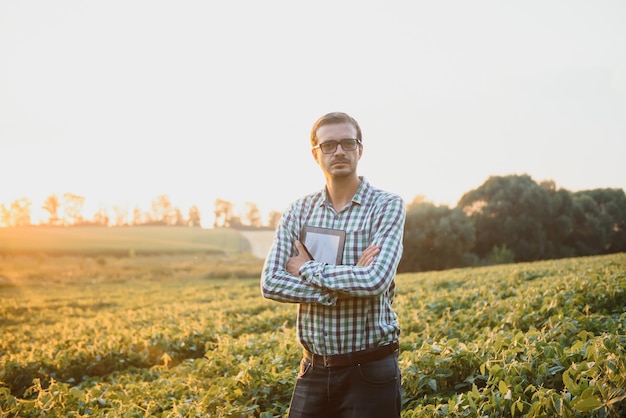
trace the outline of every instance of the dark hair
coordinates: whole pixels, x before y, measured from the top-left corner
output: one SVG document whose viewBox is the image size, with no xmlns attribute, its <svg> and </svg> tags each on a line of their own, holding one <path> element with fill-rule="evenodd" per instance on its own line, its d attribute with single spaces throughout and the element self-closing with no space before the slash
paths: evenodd
<svg viewBox="0 0 626 418">
<path fill-rule="evenodd" d="M 311 145 L 313 146 L 317 145 L 317 131 L 321 126 L 333 124 L 350 123 L 355 127 L 356 131 L 356 137 L 360 142 L 362 139 L 362 135 L 360 127 L 356 120 L 347 114 L 342 112 L 333 112 L 325 115 L 319 118 L 313 125 L 310 136 Z"/>
</svg>

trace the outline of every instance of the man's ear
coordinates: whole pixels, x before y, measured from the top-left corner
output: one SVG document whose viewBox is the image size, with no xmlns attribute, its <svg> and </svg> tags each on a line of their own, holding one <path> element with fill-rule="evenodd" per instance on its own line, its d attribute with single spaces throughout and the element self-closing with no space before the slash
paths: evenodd
<svg viewBox="0 0 626 418">
<path fill-rule="evenodd" d="M 317 149 L 311 149 L 311 152 L 313 157 L 315 161 L 319 164 L 319 155 L 317 151 Z"/>
</svg>

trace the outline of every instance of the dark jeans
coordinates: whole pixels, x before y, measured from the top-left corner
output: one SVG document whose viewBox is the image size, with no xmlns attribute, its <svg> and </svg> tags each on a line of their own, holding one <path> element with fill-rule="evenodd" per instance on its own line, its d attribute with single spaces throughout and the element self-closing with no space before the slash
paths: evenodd
<svg viewBox="0 0 626 418">
<path fill-rule="evenodd" d="M 313 365 L 309 359 L 302 359 L 299 373 L 293 393 L 289 413 L 289 418 L 307 417 L 311 418 L 315 417 L 326 418 L 336 417 L 346 418 L 350 417 L 359 418 L 387 418 L 400 417 L 401 403 L 401 376 L 398 364 L 398 354 L 396 353 L 383 359 L 354 366 L 338 368 L 326 368 L 322 365 Z"/>
</svg>

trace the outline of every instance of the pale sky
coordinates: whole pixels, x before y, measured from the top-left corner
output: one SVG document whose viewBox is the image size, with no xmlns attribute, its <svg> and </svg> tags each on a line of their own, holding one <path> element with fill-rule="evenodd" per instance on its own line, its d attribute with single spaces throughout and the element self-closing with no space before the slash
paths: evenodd
<svg viewBox="0 0 626 418">
<path fill-rule="evenodd" d="M 558 187 L 573 190 L 626 187 L 626 1 L 326 1 L 114 1 L 14 1 L 0 0 L 0 204 L 24 197 L 32 199 L 34 219 L 47 195 L 69 193 L 85 196 L 85 208 L 140 205 L 145 211 L 156 196 L 164 194 L 186 214 L 192 204 L 199 206 L 208 227 L 215 198 L 230 200 L 243 210 L 243 202 L 255 202 L 264 214 L 272 210 L 282 211 L 294 199 L 323 187 L 324 178 L 311 156 L 308 137 L 311 124 L 324 113 L 343 110 L 356 118 L 363 128 L 364 152 L 358 171 L 374 185 L 399 194 L 408 202 L 418 195 L 439 204 L 454 206 L 464 193 L 480 186 L 491 175 L 527 174 L 537 181 L 554 180 Z"/>
</svg>

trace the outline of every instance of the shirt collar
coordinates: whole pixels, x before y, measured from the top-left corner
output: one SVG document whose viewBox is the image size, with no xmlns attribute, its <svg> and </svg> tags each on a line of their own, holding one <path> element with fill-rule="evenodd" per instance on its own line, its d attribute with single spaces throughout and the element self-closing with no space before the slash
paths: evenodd
<svg viewBox="0 0 626 418">
<path fill-rule="evenodd" d="M 358 176 L 361 182 L 354 195 L 351 201 L 356 204 L 361 205 L 371 187 L 368 181 L 362 176 Z M 324 187 L 323 192 L 323 199 L 321 199 L 320 206 L 324 205 L 326 206 L 330 206 L 330 200 L 329 202 L 328 192 L 326 187 Z"/>
</svg>

